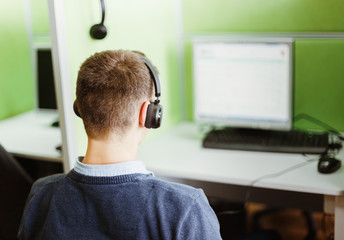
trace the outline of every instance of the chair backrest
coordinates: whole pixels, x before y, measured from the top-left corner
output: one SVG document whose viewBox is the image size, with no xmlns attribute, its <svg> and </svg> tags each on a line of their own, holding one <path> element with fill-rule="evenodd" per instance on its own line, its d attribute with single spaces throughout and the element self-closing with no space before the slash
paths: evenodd
<svg viewBox="0 0 344 240">
<path fill-rule="evenodd" d="M 26 199 L 30 191 L 33 181 L 32 179 L 14 157 L 9 153 L 0 145 L 0 239 L 16 239 L 16 235 L 20 223 L 24 208 Z"/>
</svg>

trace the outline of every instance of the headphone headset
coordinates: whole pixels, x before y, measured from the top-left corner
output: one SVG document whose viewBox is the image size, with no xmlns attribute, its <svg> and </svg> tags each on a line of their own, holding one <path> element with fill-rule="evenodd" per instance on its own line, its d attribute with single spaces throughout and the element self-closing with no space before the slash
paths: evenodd
<svg viewBox="0 0 344 240">
<path fill-rule="evenodd" d="M 104 0 L 100 0 L 101 7 L 102 13 L 102 18 L 100 23 L 98 24 L 93 25 L 90 30 L 90 35 L 93 39 L 97 39 L 99 40 L 105 38 L 107 34 L 107 29 L 104 24 L 105 16 L 105 5 Z"/>
<path fill-rule="evenodd" d="M 155 94 L 156 100 L 148 105 L 146 116 L 145 125 L 146 128 L 151 129 L 149 128 L 153 128 L 155 129 L 160 127 L 161 125 L 162 118 L 163 114 L 163 107 L 158 103 L 160 103 L 161 89 L 159 77 L 158 73 L 156 69 L 149 59 L 141 55 L 139 55 L 147 67 L 153 80 L 155 89 Z"/>
<path fill-rule="evenodd" d="M 146 115 L 145 123 L 145 127 L 149 129 L 153 128 L 154 129 L 158 128 L 162 125 L 161 124 L 163 113 L 163 109 L 162 105 L 158 104 L 160 103 L 161 89 L 159 77 L 158 73 L 156 69 L 149 59 L 141 55 L 139 55 L 140 59 L 144 62 L 148 69 L 153 80 L 155 90 L 155 94 L 156 100 L 148 105 Z M 82 118 L 80 112 L 78 111 L 77 104 L 77 100 L 75 100 L 73 106 L 74 111 L 75 113 L 78 117 Z"/>
</svg>

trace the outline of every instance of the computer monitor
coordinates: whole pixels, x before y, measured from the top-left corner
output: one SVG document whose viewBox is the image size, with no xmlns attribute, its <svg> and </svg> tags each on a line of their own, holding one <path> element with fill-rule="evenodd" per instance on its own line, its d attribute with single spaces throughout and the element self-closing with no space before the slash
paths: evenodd
<svg viewBox="0 0 344 240">
<path fill-rule="evenodd" d="M 193 69 L 194 91 L 194 107 L 195 121 L 220 126 L 247 128 L 256 128 L 276 130 L 290 130 L 292 126 L 292 91 L 293 39 L 266 39 L 260 38 L 256 39 L 246 38 L 248 39 L 206 40 L 193 41 Z"/>
<path fill-rule="evenodd" d="M 37 48 L 36 51 L 36 89 L 37 107 L 40 109 L 57 109 L 56 97 L 54 81 L 53 67 L 52 60 L 51 49 L 47 48 Z"/>
</svg>

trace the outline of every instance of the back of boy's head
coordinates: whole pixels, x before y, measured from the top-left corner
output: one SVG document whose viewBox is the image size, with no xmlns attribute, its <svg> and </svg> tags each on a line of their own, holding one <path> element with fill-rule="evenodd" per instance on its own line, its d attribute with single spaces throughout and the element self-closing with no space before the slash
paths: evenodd
<svg viewBox="0 0 344 240">
<path fill-rule="evenodd" d="M 153 80 L 147 67 L 144 62 L 140 59 L 138 52 L 134 52 L 122 50 L 115 50 L 111 51 L 105 51 L 97 53 L 86 59 L 80 68 L 77 80 L 76 95 L 77 99 L 76 103 L 79 112 L 82 117 L 87 135 L 93 138 L 106 138 L 111 130 L 119 134 L 123 134 L 127 128 L 131 126 L 135 120 L 138 120 L 138 114 L 143 102 L 151 100 L 153 93 Z"/>
</svg>

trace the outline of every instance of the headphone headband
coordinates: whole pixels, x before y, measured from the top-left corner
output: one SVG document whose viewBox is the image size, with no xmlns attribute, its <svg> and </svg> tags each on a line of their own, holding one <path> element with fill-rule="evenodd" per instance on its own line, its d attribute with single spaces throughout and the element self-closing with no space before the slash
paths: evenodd
<svg viewBox="0 0 344 240">
<path fill-rule="evenodd" d="M 159 98 L 161 95 L 161 89 L 159 75 L 157 70 L 154 66 L 149 59 L 141 55 L 139 55 L 140 58 L 145 64 L 149 70 L 149 71 L 152 76 L 154 84 L 155 90 L 155 96 L 156 96 L 158 101 L 160 101 Z"/>
<path fill-rule="evenodd" d="M 145 127 L 149 129 L 152 128 L 159 128 L 161 124 L 163 113 L 163 107 L 158 103 L 160 102 L 159 98 L 161 94 L 161 90 L 160 81 L 157 69 L 154 66 L 150 61 L 149 59 L 141 55 L 139 55 L 140 59 L 144 62 L 148 69 L 153 79 L 155 90 L 155 92 L 156 100 L 148 105 L 146 119 L 145 123 Z"/>
</svg>

